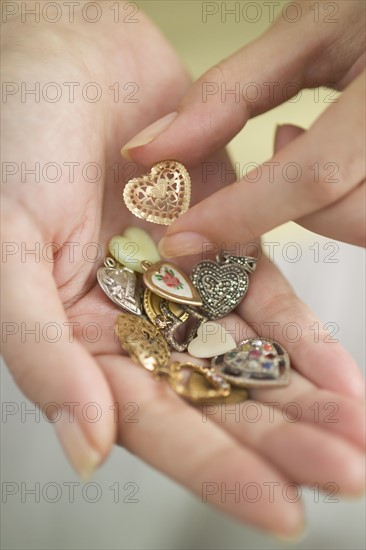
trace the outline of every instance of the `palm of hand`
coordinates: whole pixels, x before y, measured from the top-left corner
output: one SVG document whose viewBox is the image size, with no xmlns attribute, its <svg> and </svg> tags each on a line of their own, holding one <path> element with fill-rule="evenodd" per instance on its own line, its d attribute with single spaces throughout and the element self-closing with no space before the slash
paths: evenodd
<svg viewBox="0 0 366 550">
<path fill-rule="evenodd" d="M 47 337 L 36 347 L 32 342 L 6 348 L 5 355 L 17 381 L 28 396 L 41 404 L 55 402 L 69 410 L 65 403 L 75 403 L 75 418 L 88 445 L 97 452 L 98 461 L 105 457 L 116 437 L 128 448 L 200 495 L 206 484 L 227 485 L 255 483 L 261 490 L 259 501 L 251 503 L 222 498 L 221 491 L 211 491 L 206 498 L 233 515 L 274 531 L 288 533 L 297 529 L 301 521 L 301 505 L 290 501 L 290 493 L 275 492 L 273 500 L 267 487 L 271 483 L 282 488 L 287 482 L 324 484 L 334 480 L 346 492 L 359 491 L 361 472 L 362 407 L 344 394 L 352 393 L 352 383 L 346 386 L 342 371 L 345 361 L 358 384 L 356 368 L 349 357 L 337 345 L 313 344 L 308 337 L 290 350 L 296 370 L 289 388 L 254 392 L 253 397 L 262 411 L 257 423 L 245 421 L 246 402 L 236 407 L 235 415 L 225 414 L 225 408 L 206 410 L 206 417 L 176 396 L 166 384 L 157 382 L 121 354 L 120 346 L 111 332 L 117 311 L 97 287 L 95 274 L 110 236 L 122 233 L 127 225 L 141 225 L 123 205 L 121 182 L 131 166 L 120 161 L 119 147 L 150 122 L 173 110 L 186 90 L 188 80 L 174 55 L 153 27 L 147 21 L 140 21 L 138 28 L 126 29 L 127 37 L 106 26 L 100 33 L 98 45 L 86 32 L 79 40 L 77 50 L 73 41 L 61 40 L 62 59 L 56 73 L 50 55 L 49 62 L 33 65 L 44 81 L 100 82 L 104 98 L 96 104 L 83 100 L 35 105 L 31 114 L 28 104 L 9 103 L 10 138 L 4 159 L 33 164 L 36 159 L 42 165 L 56 161 L 63 169 L 63 177 L 57 184 L 15 185 L 4 191 L 9 204 L 6 237 L 26 242 L 31 247 L 37 239 L 42 246 L 53 241 L 62 247 L 54 262 L 27 260 L 27 281 L 23 281 L 21 260 L 15 255 L 5 264 L 10 288 L 21 283 L 29 298 L 26 307 L 10 290 L 4 318 L 24 322 L 57 323 L 62 329 L 62 338 L 52 343 Z M 285 323 L 290 315 L 305 327 L 311 327 L 314 317 L 297 298 L 272 264 L 262 260 L 244 303 L 224 321 L 227 327 L 241 334 L 250 330 L 245 319 L 253 319 L 262 326 L 267 319 Z M 141 94 L 141 103 L 115 102 L 109 87 L 117 80 L 137 83 Z M 336 403 L 339 422 L 329 423 L 315 418 L 310 408 L 315 401 L 320 404 Z M 207 189 L 200 182 L 199 166 L 192 174 L 194 204 L 221 184 L 219 179 Z M 76 467 L 85 471 L 91 468 L 86 450 L 74 453 L 60 431 L 60 436 Z M 283 406 L 294 400 L 302 410 L 301 422 L 288 422 L 282 413 Z M 89 163 L 96 163 L 103 176 L 95 183 L 83 180 L 82 169 Z M 96 403 L 101 415 L 98 422 L 89 423 L 80 412 L 86 403 Z M 130 403 L 136 404 L 136 422 L 127 422 L 124 408 Z M 64 167 L 71 162 L 79 162 L 73 182 Z M 156 240 L 162 235 L 164 229 L 145 224 Z M 16 124 L 13 109 L 17 109 L 17 120 L 23 120 L 21 128 Z M 158 73 L 153 62 L 157 57 L 161 60 Z M 97 262 L 90 257 L 96 250 L 100 254 Z M 18 75 L 15 71 L 16 78 L 30 79 L 29 74 Z M 115 176 L 115 163 L 119 163 L 119 178 Z M 329 377 L 331 361 L 335 365 Z M 74 51 L 81 52 L 76 60 Z M 349 467 L 342 468 L 346 459 Z"/>
</svg>

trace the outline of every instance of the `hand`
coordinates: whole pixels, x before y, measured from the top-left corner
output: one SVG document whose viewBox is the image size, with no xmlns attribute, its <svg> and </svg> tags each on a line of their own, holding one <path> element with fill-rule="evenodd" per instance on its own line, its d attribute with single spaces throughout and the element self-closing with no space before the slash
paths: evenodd
<svg viewBox="0 0 366 550">
<path fill-rule="evenodd" d="M 5 24 L 3 76 L 7 86 L 6 101 L 3 105 L 3 127 L 6 137 L 3 142 L 3 166 L 8 170 L 2 190 L 3 285 L 2 318 L 4 322 L 3 355 L 17 382 L 27 396 L 39 405 L 50 418 L 59 412 L 51 403 L 63 405 L 65 409 L 55 427 L 71 461 L 81 476 L 87 476 L 107 455 L 116 437 L 113 407 L 113 391 L 100 367 L 99 355 L 106 353 L 119 357 L 120 349 L 111 332 L 118 310 L 106 299 L 96 283 L 96 271 L 101 265 L 109 238 L 123 232 L 125 227 L 136 224 L 136 219 L 124 206 L 122 196 L 123 182 L 136 172 L 134 163 L 120 163 L 119 145 L 132 134 L 176 105 L 188 87 L 189 79 L 180 66 L 177 57 L 154 26 L 139 12 L 139 23 L 114 22 L 112 12 L 106 8 L 100 23 L 92 24 L 82 18 L 81 8 L 75 12 L 75 23 L 69 24 L 66 16 L 56 24 L 21 23 L 19 13 Z M 20 91 L 34 89 L 38 81 L 40 88 L 40 99 L 29 93 L 23 101 Z M 51 83 L 56 83 L 63 93 L 57 102 L 53 102 L 55 87 L 47 87 Z M 120 88 L 119 101 L 111 87 L 117 80 Z M 102 90 L 100 101 L 92 102 L 96 89 Z M 65 83 L 76 83 L 71 97 Z M 97 422 L 87 421 L 99 412 L 104 411 Z M 82 411 L 86 403 L 97 403 L 97 407 Z M 158 238 L 160 229 L 150 224 L 153 234 Z M 37 162 L 39 175 L 25 171 L 36 167 Z M 69 412 L 75 415 L 75 422 L 69 422 Z M 161 69 L 155 70 L 157 58 Z M 97 85 L 88 89 L 88 82 Z"/>
<path fill-rule="evenodd" d="M 336 23 L 330 23 L 320 2 L 318 23 L 314 23 L 314 6 L 308 2 L 301 3 L 302 18 L 296 23 L 287 21 L 282 17 L 261 37 L 208 71 L 193 85 L 176 110 L 178 114 L 168 116 L 141 133 L 123 147 L 124 154 L 138 162 L 148 165 L 163 157 L 177 158 L 190 164 L 201 162 L 211 153 L 224 145 L 241 130 L 248 119 L 271 109 L 303 88 L 326 85 L 345 90 L 340 99 L 326 110 L 307 132 L 288 126 L 279 129 L 276 137 L 277 147 L 273 158 L 249 173 L 234 185 L 224 189 L 206 199 L 169 227 L 160 247 L 162 253 L 170 257 L 195 253 L 202 249 L 202 242 L 224 242 L 230 247 L 237 241 L 246 242 L 289 220 L 293 220 L 310 230 L 332 238 L 360 245 L 365 243 L 364 199 L 365 193 L 365 175 L 364 162 L 365 138 L 364 13 L 365 5 L 359 1 L 337 2 Z M 249 83 L 255 83 L 258 99 L 253 101 L 244 91 Z M 243 93 L 225 95 L 225 90 L 239 89 Z M 214 223 L 219 213 L 220 224 Z"/>
<path fill-rule="evenodd" d="M 55 103 L 23 103 L 15 96 L 7 100 L 5 116 L 7 139 L 4 145 L 3 162 L 32 167 L 37 160 L 42 167 L 53 161 L 63 168 L 66 162 L 78 162 L 81 167 L 92 161 L 101 166 L 103 177 L 95 183 L 85 180 L 78 170 L 73 182 L 65 169 L 61 180 L 55 183 L 42 179 L 38 184 L 30 175 L 23 184 L 20 171 L 3 185 L 3 239 L 4 243 L 2 319 L 6 332 L 3 355 L 20 388 L 51 417 L 55 413 L 54 426 L 74 467 L 84 479 L 104 460 L 115 440 L 202 497 L 204 483 L 225 484 L 229 490 L 234 483 L 258 483 L 262 493 L 257 504 L 221 500 L 220 493 L 207 495 L 207 500 L 236 517 L 278 534 L 293 534 L 302 526 L 302 506 L 293 497 L 287 483 L 336 482 L 343 493 L 359 493 L 363 487 L 361 376 L 349 355 L 338 344 L 313 343 L 308 329 L 316 320 L 271 263 L 261 261 L 246 298 L 236 313 L 223 320 L 240 335 L 249 330 L 245 318 L 265 329 L 264 321 L 283 324 L 295 319 L 304 330 L 304 338 L 296 345 L 286 345 L 296 368 L 289 389 L 253 395 L 262 411 L 262 419 L 254 424 L 245 420 L 246 403 L 237 408 L 240 419 L 211 414 L 204 423 L 201 413 L 176 396 L 164 382 L 157 382 L 122 353 L 110 330 L 119 311 L 100 291 L 94 276 L 101 262 L 89 259 L 96 242 L 103 250 L 110 237 L 137 223 L 121 201 L 121 182 L 114 182 L 114 172 L 108 169 L 119 159 L 119 144 L 157 117 L 174 108 L 190 84 L 176 57 L 153 26 L 139 13 L 140 24 L 123 28 L 123 34 L 116 25 L 80 26 L 71 33 L 67 24 L 52 28 L 21 25 L 21 34 L 16 20 L 4 44 L 9 60 L 4 69 L 7 82 L 72 82 L 98 82 L 108 99 L 91 105 L 82 99 Z M 115 103 L 107 88 L 116 81 L 138 83 L 142 99 L 139 104 Z M 304 411 L 302 419 L 295 423 L 283 420 L 281 408 L 294 399 Z M 200 167 L 191 171 L 193 183 L 193 203 L 202 199 L 204 190 L 198 186 Z M 326 402 L 335 403 L 337 423 L 329 423 L 321 416 Z M 138 406 L 133 423 L 127 422 L 128 402 Z M 57 243 L 61 248 L 53 260 L 47 243 Z M 142 224 L 158 239 L 162 231 L 151 224 Z M 315 418 L 309 404 L 319 403 L 320 419 Z M 276 402 L 271 422 L 267 401 Z M 124 163 L 120 169 L 125 175 L 132 165 Z M 224 154 L 214 160 L 228 163 Z M 74 411 L 75 422 L 69 422 L 70 411 Z M 214 192 L 221 184 L 217 180 L 212 187 Z M 268 484 L 275 488 L 273 501 Z M 159 74 L 154 61 L 160 58 Z M 25 249 L 37 251 L 25 256 Z M 36 334 L 25 333 L 36 328 Z"/>
</svg>

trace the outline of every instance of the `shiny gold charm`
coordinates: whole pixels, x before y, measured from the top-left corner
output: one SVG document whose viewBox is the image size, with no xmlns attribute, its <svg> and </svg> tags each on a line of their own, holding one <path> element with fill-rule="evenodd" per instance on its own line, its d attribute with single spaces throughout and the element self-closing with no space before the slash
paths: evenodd
<svg viewBox="0 0 366 550">
<path fill-rule="evenodd" d="M 116 331 L 122 346 L 128 353 L 133 360 L 148 370 L 154 372 L 161 368 L 167 367 L 170 357 L 170 352 L 168 344 L 163 336 L 156 327 L 146 320 L 127 313 L 124 313 L 118 316 L 115 325 Z"/>
<path fill-rule="evenodd" d="M 153 373 L 157 379 L 166 378 L 173 390 L 181 396 L 194 402 L 202 402 L 208 399 L 227 397 L 230 393 L 230 384 L 214 371 L 213 367 L 207 367 L 187 362 L 174 362 L 169 366 L 170 353 L 167 343 L 157 328 L 144 319 L 124 312 L 117 318 L 115 326 L 121 345 L 135 362 Z M 187 370 L 204 378 L 207 385 L 198 389 L 189 385 L 184 375 Z"/>
<path fill-rule="evenodd" d="M 188 318 L 189 314 L 185 312 L 182 306 L 174 302 L 168 301 L 152 292 L 147 288 L 144 293 L 144 311 L 150 320 L 161 332 L 172 349 L 181 352 L 187 349 L 187 342 L 178 340 L 176 337 L 176 332 Z"/>
<path fill-rule="evenodd" d="M 181 305 L 167 300 L 155 294 L 147 288 L 144 293 L 144 311 L 152 323 L 161 331 L 171 348 L 179 352 L 186 351 L 189 344 L 196 336 L 198 327 L 206 320 L 199 311 L 187 306 Z M 191 315 L 195 320 L 194 324 L 189 324 L 188 332 L 183 330 L 183 324 Z"/>
<path fill-rule="evenodd" d="M 166 306 L 172 314 L 176 317 L 182 322 L 188 319 L 189 313 L 184 310 L 182 306 L 177 303 L 165 300 L 147 288 L 144 292 L 143 299 L 144 310 L 150 321 L 155 325 L 155 320 L 163 315 L 161 307 L 164 300 Z"/>
<path fill-rule="evenodd" d="M 210 393 L 212 389 L 210 384 L 205 377 L 196 372 L 193 372 L 187 381 L 187 392 L 191 395 L 196 395 L 196 402 L 203 403 L 205 402 L 219 404 L 234 404 L 246 401 L 249 397 L 249 392 L 246 388 L 242 388 L 231 386 L 230 394 L 227 396 L 213 396 Z"/>
<path fill-rule="evenodd" d="M 195 287 L 187 275 L 176 266 L 171 263 L 163 261 L 152 264 L 144 260 L 141 265 L 145 272 L 143 276 L 144 284 L 154 293 L 170 301 L 190 305 L 198 306 L 202 305 L 202 301 Z"/>
<path fill-rule="evenodd" d="M 212 399 L 223 398 L 229 396 L 231 388 L 229 384 L 219 375 L 211 367 L 207 367 L 188 362 L 174 362 L 169 366 L 168 378 L 168 382 L 177 394 L 194 402 L 203 402 Z M 195 387 L 186 380 L 184 374 L 185 369 L 200 376 L 206 382 L 202 387 Z"/>
<path fill-rule="evenodd" d="M 185 167 L 179 162 L 172 160 L 168 160 L 154 164 L 149 174 L 130 180 L 125 186 L 123 195 L 124 201 L 128 209 L 136 216 L 150 222 L 165 225 L 169 225 L 177 218 L 187 211 L 190 203 L 191 187 L 190 177 Z"/>
</svg>

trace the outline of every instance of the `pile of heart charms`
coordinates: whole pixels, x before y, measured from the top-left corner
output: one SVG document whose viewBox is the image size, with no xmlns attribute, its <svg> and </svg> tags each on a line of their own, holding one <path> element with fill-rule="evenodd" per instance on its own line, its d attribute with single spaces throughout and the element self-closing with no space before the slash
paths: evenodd
<svg viewBox="0 0 366 550">
<path fill-rule="evenodd" d="M 190 276 L 173 263 L 162 259 L 151 236 L 140 227 L 128 227 L 122 235 L 113 236 L 109 244 L 109 255 L 96 275 L 101 288 L 114 304 L 123 311 L 116 320 L 115 329 L 122 347 L 134 361 L 152 373 L 157 380 L 166 379 L 171 388 L 180 396 L 192 402 L 236 403 L 248 399 L 250 388 L 288 385 L 290 365 L 288 354 L 279 343 L 261 338 L 247 339 L 238 345 L 228 330 L 216 321 L 232 312 L 240 304 L 248 290 L 249 276 L 256 268 L 256 258 L 234 255 L 222 250 L 214 260 L 202 260 L 194 266 Z M 167 226 L 189 209 L 191 189 L 190 175 L 182 164 L 172 159 L 155 164 L 148 175 L 130 180 L 125 187 L 123 197 L 127 208 L 136 216 L 146 221 Z M 181 361 L 171 361 L 171 351 L 186 352 Z M 190 361 L 189 357 L 206 361 L 203 365 Z"/>
<path fill-rule="evenodd" d="M 104 293 L 124 312 L 117 318 L 116 331 L 123 348 L 133 360 L 152 373 L 158 379 L 165 378 L 176 393 L 193 402 L 235 403 L 247 399 L 249 388 L 285 385 L 289 382 L 289 358 L 284 348 L 277 343 L 262 339 L 248 339 L 237 346 L 233 336 L 216 320 L 231 312 L 242 300 L 248 288 L 249 274 L 254 271 L 256 264 L 255 258 L 235 256 L 223 252 L 217 255 L 216 261 L 208 260 L 199 262 L 193 269 L 190 277 L 175 264 L 161 259 L 153 239 L 142 228 L 128 227 L 123 235 L 113 237 L 109 244 L 110 256 L 104 260 L 104 266 L 97 271 L 97 279 Z M 170 362 L 170 349 L 180 352 L 187 351 L 192 358 L 211 360 L 211 365 L 200 365 L 186 360 Z"/>
</svg>

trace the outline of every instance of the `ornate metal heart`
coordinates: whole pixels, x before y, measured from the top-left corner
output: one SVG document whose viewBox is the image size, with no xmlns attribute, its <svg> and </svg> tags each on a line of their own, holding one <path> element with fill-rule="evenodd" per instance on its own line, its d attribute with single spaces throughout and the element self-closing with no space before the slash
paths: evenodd
<svg viewBox="0 0 366 550">
<path fill-rule="evenodd" d="M 118 264 L 111 258 L 105 259 L 105 266 L 98 269 L 97 274 L 97 278 L 100 286 L 106 295 L 119 307 L 127 311 L 136 315 L 142 315 L 142 307 L 140 289 L 140 285 L 134 272 L 127 268 L 124 268 Z"/>
<path fill-rule="evenodd" d="M 246 388 L 253 387 L 261 387 L 284 386 L 288 385 L 290 377 L 290 362 L 288 354 L 284 348 L 277 342 L 262 338 L 249 338 L 240 343 L 238 347 L 214 358 L 211 363 L 216 372 L 233 385 Z"/>
<path fill-rule="evenodd" d="M 249 279 L 248 275 L 243 267 L 235 263 L 227 263 L 221 264 L 208 259 L 199 263 L 193 268 L 191 276 L 192 281 L 195 287 L 198 291 L 203 303 L 202 310 L 207 314 L 210 319 L 217 319 L 223 317 L 234 309 L 240 302 L 248 289 Z"/>
<path fill-rule="evenodd" d="M 122 347 L 125 349 L 133 360 L 148 370 L 154 372 L 167 366 L 170 358 L 170 351 L 167 343 L 165 339 L 158 329 L 146 319 L 125 313 L 121 313 L 118 317 L 115 324 L 115 329 Z"/>
<path fill-rule="evenodd" d="M 126 184 L 123 195 L 126 206 L 136 216 L 150 222 L 165 225 L 169 225 L 189 208 L 191 189 L 190 177 L 186 169 L 181 163 L 171 160 L 159 162 L 153 166 L 149 174 L 141 177 L 132 179 Z"/>
</svg>

